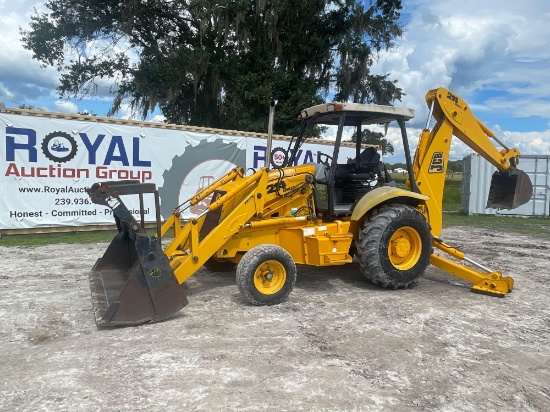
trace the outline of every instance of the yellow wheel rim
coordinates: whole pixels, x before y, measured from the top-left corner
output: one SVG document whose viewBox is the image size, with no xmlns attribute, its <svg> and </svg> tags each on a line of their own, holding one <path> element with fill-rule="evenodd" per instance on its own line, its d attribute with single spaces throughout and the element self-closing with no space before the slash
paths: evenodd
<svg viewBox="0 0 550 412">
<path fill-rule="evenodd" d="M 389 259 L 393 266 L 400 270 L 408 270 L 415 266 L 421 256 L 422 248 L 422 242 L 419 234 L 413 227 L 406 226 L 399 229 L 392 235 L 388 249 Z"/>
<path fill-rule="evenodd" d="M 261 293 L 267 295 L 275 294 L 282 289 L 286 281 L 286 271 L 283 265 L 279 262 L 275 260 L 270 260 L 261 264 L 254 273 L 254 284 L 256 289 Z"/>
</svg>

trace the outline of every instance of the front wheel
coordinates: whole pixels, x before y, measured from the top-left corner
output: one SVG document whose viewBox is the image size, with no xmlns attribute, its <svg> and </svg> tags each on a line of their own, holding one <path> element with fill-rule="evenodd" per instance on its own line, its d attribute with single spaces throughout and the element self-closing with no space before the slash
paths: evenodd
<svg viewBox="0 0 550 412">
<path fill-rule="evenodd" d="M 294 287 L 296 280 L 296 267 L 292 258 L 288 252 L 279 246 L 266 244 L 257 246 L 249 250 L 242 258 L 237 266 L 236 275 L 237 284 L 240 291 L 246 301 L 254 305 L 272 305 L 277 304 L 286 299 Z"/>
<path fill-rule="evenodd" d="M 377 209 L 365 222 L 359 234 L 357 248 L 360 268 L 364 275 L 373 283 L 383 287 L 395 289 L 408 287 L 423 273 L 430 262 L 430 257 L 433 251 L 431 229 L 424 216 L 416 209 L 407 205 L 393 204 Z"/>
</svg>

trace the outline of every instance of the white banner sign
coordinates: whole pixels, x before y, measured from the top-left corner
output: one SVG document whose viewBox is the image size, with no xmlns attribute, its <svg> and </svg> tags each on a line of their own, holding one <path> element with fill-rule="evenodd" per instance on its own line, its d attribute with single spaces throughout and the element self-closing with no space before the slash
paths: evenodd
<svg viewBox="0 0 550 412">
<path fill-rule="evenodd" d="M 160 195 L 162 216 L 167 217 L 173 209 L 200 190 L 236 166 L 255 169 L 265 166 L 266 139 L 173 130 L 128 124 L 122 125 L 89 121 L 57 119 L 0 113 L 0 185 L 0 229 L 18 229 L 113 224 L 114 220 L 109 209 L 91 203 L 85 190 L 94 183 L 111 180 L 134 180 L 156 184 Z M 318 152 L 332 154 L 332 146 L 321 144 L 304 144 L 295 160 L 296 164 L 318 162 Z M 155 220 L 154 197 L 145 194 L 145 215 L 148 222 Z M 122 199 L 136 215 L 139 211 L 138 196 L 127 196 Z M 354 149 L 342 147 L 339 158 L 340 164 L 355 156 Z M 186 210 L 188 216 L 200 213 L 207 205 L 203 203 Z M 273 141 L 273 148 L 287 149 L 288 141 Z"/>
</svg>

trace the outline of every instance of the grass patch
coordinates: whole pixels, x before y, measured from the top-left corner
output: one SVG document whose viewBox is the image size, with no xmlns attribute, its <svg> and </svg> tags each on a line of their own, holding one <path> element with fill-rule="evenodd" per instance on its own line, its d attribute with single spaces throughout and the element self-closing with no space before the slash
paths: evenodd
<svg viewBox="0 0 550 412">
<path fill-rule="evenodd" d="M 444 188 L 443 193 L 443 203 L 444 209 L 447 209 L 447 206 L 451 206 L 454 208 L 458 205 L 458 211 L 461 207 L 461 203 L 462 187 L 461 182 L 456 183 L 454 182 L 450 184 L 447 183 Z"/>
<path fill-rule="evenodd" d="M 461 204 L 462 182 L 461 175 L 456 177 L 456 173 L 454 177 L 448 176 L 443 190 L 443 206 L 444 210 L 457 211 L 461 211 Z M 395 180 L 397 187 L 404 189 L 408 189 L 406 185 L 406 176 L 400 174 L 396 174 L 391 177 Z"/>
<path fill-rule="evenodd" d="M 538 217 L 519 217 L 491 215 L 473 215 L 469 216 L 462 213 L 449 211 L 443 213 L 443 228 L 458 226 L 481 228 L 501 232 L 524 234 L 531 236 L 550 240 L 550 219 Z"/>
<path fill-rule="evenodd" d="M 47 245 L 54 244 L 90 244 L 95 243 L 110 242 L 116 233 L 116 231 L 94 231 L 92 232 L 79 232 L 59 233 L 37 234 L 15 235 L 5 235 L 0 238 L 0 246 L 11 247 L 26 247 Z"/>
</svg>

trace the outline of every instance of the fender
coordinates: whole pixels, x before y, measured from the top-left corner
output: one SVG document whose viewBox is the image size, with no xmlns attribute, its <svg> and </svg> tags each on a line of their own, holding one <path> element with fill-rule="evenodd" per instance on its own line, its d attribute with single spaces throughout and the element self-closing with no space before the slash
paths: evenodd
<svg viewBox="0 0 550 412">
<path fill-rule="evenodd" d="M 429 196 L 390 186 L 386 186 L 374 189 L 366 194 L 358 201 L 353 210 L 351 217 L 351 221 L 358 221 L 368 212 L 377 206 L 388 201 L 388 200 L 396 198 L 410 198 L 416 204 L 429 200 Z M 406 203 L 402 201 L 399 203 Z"/>
</svg>

